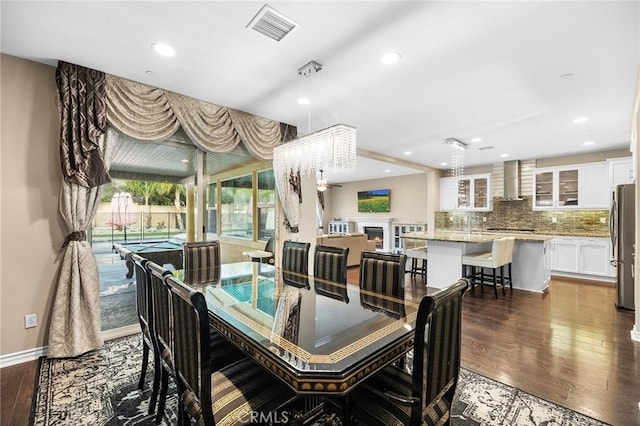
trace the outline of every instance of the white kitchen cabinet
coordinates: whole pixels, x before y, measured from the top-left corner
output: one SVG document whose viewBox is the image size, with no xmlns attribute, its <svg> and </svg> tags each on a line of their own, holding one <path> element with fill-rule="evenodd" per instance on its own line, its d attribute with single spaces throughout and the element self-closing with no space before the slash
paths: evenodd
<svg viewBox="0 0 640 426">
<path fill-rule="evenodd" d="M 591 209 L 608 209 L 610 205 L 609 174 L 609 165 L 605 162 L 585 164 L 580 166 L 579 181 L 579 200 L 578 204 L 580 208 Z"/>
<path fill-rule="evenodd" d="M 598 162 L 558 167 L 538 168 L 534 170 L 533 194 L 534 192 L 533 210 L 584 209 L 608 209 L 610 204 L 609 167 L 606 162 Z"/>
<path fill-rule="evenodd" d="M 551 247 L 551 268 L 554 273 L 583 276 L 612 277 L 612 272 L 609 264 L 610 258 L 610 241 L 606 238 L 570 237 L 556 237 L 552 240 Z"/>
<path fill-rule="evenodd" d="M 620 184 L 630 184 L 635 182 L 634 170 L 633 169 L 632 157 L 624 157 L 620 158 L 610 159 L 607 160 L 609 168 L 609 185 L 611 189 Z"/>
<path fill-rule="evenodd" d="M 355 232 L 355 222 L 351 221 L 330 221 L 328 224 L 328 234 L 346 234 Z"/>
<path fill-rule="evenodd" d="M 533 176 L 534 180 L 534 195 L 533 210 L 555 209 L 577 208 L 579 197 L 579 178 L 580 172 L 578 167 L 568 167 L 566 168 L 541 168 L 535 169 Z"/>
<path fill-rule="evenodd" d="M 444 177 L 440 179 L 440 211 L 452 211 L 456 210 L 457 204 L 457 182 L 455 178 L 449 177 Z"/>
<path fill-rule="evenodd" d="M 552 258 L 552 270 L 556 271 L 574 273 L 579 273 L 579 242 L 578 238 L 566 237 L 555 237 L 552 242 L 552 249 L 553 253 Z"/>
<path fill-rule="evenodd" d="M 605 238 L 580 238 L 580 247 L 579 260 L 580 258 L 579 272 L 583 274 L 605 276 L 609 276 L 610 254 L 610 241 Z"/>
<path fill-rule="evenodd" d="M 440 210 L 445 211 L 459 210 L 470 211 L 490 211 L 492 207 L 491 182 L 491 173 L 463 176 L 457 179 L 450 177 L 441 178 L 440 183 Z"/>
</svg>

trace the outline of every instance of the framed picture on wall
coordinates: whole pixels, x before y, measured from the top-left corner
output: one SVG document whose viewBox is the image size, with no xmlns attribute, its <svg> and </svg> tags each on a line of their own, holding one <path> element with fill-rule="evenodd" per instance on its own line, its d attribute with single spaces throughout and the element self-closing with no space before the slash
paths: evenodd
<svg viewBox="0 0 640 426">
<path fill-rule="evenodd" d="M 390 212 L 390 189 L 377 189 L 379 190 L 362 191 L 358 192 L 358 212 Z"/>
</svg>

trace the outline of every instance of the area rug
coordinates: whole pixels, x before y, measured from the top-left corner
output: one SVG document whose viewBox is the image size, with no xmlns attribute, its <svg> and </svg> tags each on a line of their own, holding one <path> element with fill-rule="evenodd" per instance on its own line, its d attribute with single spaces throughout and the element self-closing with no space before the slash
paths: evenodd
<svg viewBox="0 0 640 426">
<path fill-rule="evenodd" d="M 142 343 L 140 335 L 135 335 L 108 342 L 100 349 L 73 359 L 42 359 L 38 377 L 38 386 L 32 407 L 31 424 L 35 426 L 76 425 L 152 425 L 153 421 L 147 413 L 151 379 L 153 375 L 152 366 L 147 374 L 147 384 L 142 392 L 137 389 L 141 363 Z M 566 425 L 577 426 L 606 425 L 596 420 L 531 395 L 468 370 L 462 369 L 452 409 L 452 424 L 465 426 L 488 425 L 528 425 L 543 426 Z M 175 388 L 172 384 L 162 425 L 176 425 L 177 400 Z"/>
</svg>

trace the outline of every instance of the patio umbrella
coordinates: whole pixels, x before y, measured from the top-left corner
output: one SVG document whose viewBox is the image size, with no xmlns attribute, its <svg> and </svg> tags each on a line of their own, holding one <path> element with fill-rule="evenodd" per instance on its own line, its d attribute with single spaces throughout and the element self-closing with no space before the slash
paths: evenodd
<svg viewBox="0 0 640 426">
<path fill-rule="evenodd" d="M 133 201 L 130 193 L 126 192 L 120 192 L 113 195 L 110 208 L 111 212 L 111 220 L 107 222 L 107 225 L 122 227 L 124 228 L 124 238 L 126 243 L 127 237 L 126 230 L 128 226 L 137 222 L 137 208 Z M 112 229 L 112 237 L 113 235 L 113 227 Z"/>
</svg>

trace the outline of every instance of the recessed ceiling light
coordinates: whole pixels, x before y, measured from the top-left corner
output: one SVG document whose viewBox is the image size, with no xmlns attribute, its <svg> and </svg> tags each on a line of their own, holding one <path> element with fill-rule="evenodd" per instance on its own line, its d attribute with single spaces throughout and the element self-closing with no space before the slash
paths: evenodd
<svg viewBox="0 0 640 426">
<path fill-rule="evenodd" d="M 445 166 L 449 163 L 445 162 L 441 162 L 440 164 L 441 166 Z"/>
<path fill-rule="evenodd" d="M 185 163 L 189 163 L 191 161 L 187 159 L 182 159 L 181 162 Z"/>
<path fill-rule="evenodd" d="M 412 152 L 410 151 L 406 151 L 405 150 L 404 155 L 408 155 L 407 156 L 412 154 Z"/>
<path fill-rule="evenodd" d="M 397 52 L 388 52 L 383 55 L 380 60 L 383 64 L 389 65 L 397 63 L 401 58 L 401 54 Z"/>
<path fill-rule="evenodd" d="M 478 143 L 482 141 L 482 138 L 477 137 L 470 140 L 472 141 L 470 142 L 474 143 Z"/>
<path fill-rule="evenodd" d="M 152 48 L 160 55 L 169 57 L 174 56 L 175 52 L 173 48 L 165 43 L 157 42 L 151 45 Z"/>
<path fill-rule="evenodd" d="M 310 99 L 307 97 L 300 97 L 297 102 L 301 105 L 309 105 L 310 103 Z"/>
<path fill-rule="evenodd" d="M 507 153 L 502 153 L 504 154 L 500 154 L 500 157 L 504 158 L 509 156 L 509 154 Z"/>
<path fill-rule="evenodd" d="M 591 140 L 590 141 L 586 141 L 582 144 L 586 146 L 594 145 L 595 141 Z"/>
<path fill-rule="evenodd" d="M 569 73 L 565 73 L 567 74 L 560 75 L 560 77 L 558 78 L 565 79 L 572 78 L 573 76 L 573 74 Z"/>
<path fill-rule="evenodd" d="M 384 172 L 388 173 L 392 170 L 389 169 L 385 169 Z"/>
<path fill-rule="evenodd" d="M 584 116 L 576 118 L 572 121 L 575 124 L 579 124 L 584 123 L 588 121 L 588 117 Z"/>
</svg>

